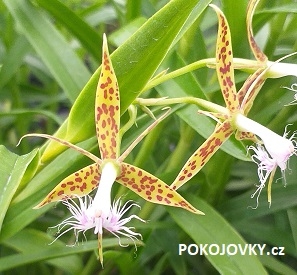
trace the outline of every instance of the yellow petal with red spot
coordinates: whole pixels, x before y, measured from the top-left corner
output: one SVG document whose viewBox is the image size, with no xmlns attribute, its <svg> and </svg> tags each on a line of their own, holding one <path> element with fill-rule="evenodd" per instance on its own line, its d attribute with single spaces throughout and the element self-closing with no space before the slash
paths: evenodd
<svg viewBox="0 0 297 275">
<path fill-rule="evenodd" d="M 96 162 L 79 170 L 70 175 L 61 181 L 38 205 L 33 208 L 37 209 L 49 203 L 62 200 L 68 199 L 75 196 L 83 196 L 89 193 L 98 186 L 100 178 L 99 168 Z"/>
<path fill-rule="evenodd" d="M 106 37 L 104 34 L 103 38 L 102 67 L 97 88 L 95 106 L 95 120 L 97 137 L 102 160 L 103 159 L 117 159 L 119 155 L 120 147 L 120 138 L 119 134 L 120 120 L 120 100 L 118 84 L 110 58 L 108 50 Z"/>
<path fill-rule="evenodd" d="M 235 135 L 236 139 L 241 140 L 250 140 L 256 143 L 260 141 L 258 139 L 253 133 L 249 132 L 237 131 Z"/>
<path fill-rule="evenodd" d="M 216 68 L 218 79 L 226 106 L 231 112 L 236 112 L 239 108 L 239 104 L 236 92 L 235 81 L 234 77 L 233 54 L 232 50 L 230 29 L 227 21 L 223 13 L 218 7 L 214 5 L 209 5 L 216 11 L 218 18 L 218 36 L 216 46 Z"/>
<path fill-rule="evenodd" d="M 248 77 L 241 88 L 238 93 L 238 96 L 241 107 L 241 109 L 245 115 L 247 115 L 252 107 L 254 101 L 265 81 L 266 80 L 263 74 L 266 70 L 263 68 L 258 69 L 258 70 Z"/>
<path fill-rule="evenodd" d="M 212 134 L 196 151 L 188 160 L 170 187 L 175 190 L 180 187 L 188 181 L 199 172 L 202 168 L 209 160 L 220 147 L 230 136 L 233 132 L 230 121 L 227 120 L 218 126 Z"/>
<path fill-rule="evenodd" d="M 246 23 L 247 27 L 248 40 L 251 48 L 256 59 L 261 62 L 265 62 L 268 60 L 267 57 L 262 51 L 257 44 L 255 40 L 253 35 L 252 24 L 252 19 L 255 9 L 257 5 L 260 0 L 250 0 L 248 4 L 247 13 Z"/>
<path fill-rule="evenodd" d="M 174 190 L 161 180 L 147 172 L 141 169 L 130 164 L 122 163 L 121 168 L 121 175 L 115 180 L 131 190 L 147 201 L 158 204 L 183 208 L 191 212 L 196 214 L 200 214 L 204 215 L 204 213 L 198 210 L 188 202 L 180 195 Z"/>
</svg>

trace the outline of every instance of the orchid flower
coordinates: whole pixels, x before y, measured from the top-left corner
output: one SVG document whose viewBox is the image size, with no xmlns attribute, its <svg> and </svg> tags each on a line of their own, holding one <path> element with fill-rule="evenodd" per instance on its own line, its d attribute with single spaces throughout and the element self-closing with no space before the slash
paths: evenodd
<svg viewBox="0 0 297 275">
<path fill-rule="evenodd" d="M 286 169 L 288 159 L 294 154 L 296 154 L 296 142 L 293 140 L 296 133 L 289 139 L 280 136 L 256 122 L 246 117 L 252 106 L 254 100 L 265 80 L 265 74 L 270 67 L 258 70 L 246 80 L 241 89 L 237 92 L 235 87 L 233 57 L 230 31 L 227 20 L 221 10 L 214 5 L 209 5 L 216 11 L 218 18 L 218 35 L 216 53 L 216 69 L 220 86 L 225 103 L 227 111 L 218 113 L 202 111 L 198 112 L 204 114 L 216 119 L 218 123 L 214 131 L 211 135 L 196 151 L 188 160 L 176 178 L 171 185 L 172 189 L 177 189 L 183 185 L 201 170 L 211 157 L 230 136 L 235 133 L 237 139 L 249 139 L 259 143 L 260 138 L 270 156 L 266 156 L 261 147 L 256 148 L 252 147 L 257 155 L 252 158 L 258 161 L 259 166 L 258 171 L 261 190 L 265 184 L 268 176 L 271 175 L 270 183 L 274 175 L 274 171 L 277 166 L 283 171 Z M 259 60 L 265 60 L 265 57 L 258 51 L 256 46 L 254 46 L 254 53 L 258 56 Z M 268 194 L 268 201 L 271 202 L 270 188 Z"/>
<path fill-rule="evenodd" d="M 127 210 L 120 210 L 118 202 L 111 206 L 111 189 L 114 182 L 116 181 L 134 192 L 147 201 L 168 206 L 180 207 L 196 214 L 204 214 L 193 206 L 174 190 L 158 178 L 142 169 L 134 166 L 123 161 L 136 145 L 165 117 L 167 113 L 163 115 L 153 123 L 120 155 L 120 145 L 121 141 L 120 128 L 120 95 L 116 77 L 109 55 L 106 37 L 104 34 L 103 41 L 102 68 L 97 88 L 95 104 L 95 119 L 96 131 L 101 158 L 99 158 L 91 153 L 69 142 L 50 135 L 42 134 L 28 134 L 24 136 L 35 136 L 47 138 L 61 143 L 64 145 L 74 149 L 92 159 L 94 163 L 83 168 L 68 176 L 59 183 L 35 208 L 39 208 L 51 202 L 67 200 L 76 197 L 81 197 L 88 194 L 93 190 L 98 187 L 96 194 L 93 200 L 83 202 L 80 198 L 80 204 L 72 206 L 68 201 L 66 205 L 72 214 L 71 218 L 62 222 L 61 227 L 68 225 L 78 233 L 94 227 L 94 233 L 98 234 L 99 248 L 99 259 L 103 264 L 102 247 L 101 241 L 104 228 L 116 234 L 123 230 L 121 234 L 129 237 L 133 239 L 136 233 L 131 232 L 127 227 L 123 227 L 125 223 L 133 217 L 141 219 L 135 216 L 121 220 L 122 214 Z"/>
<path fill-rule="evenodd" d="M 265 77 L 270 78 L 279 78 L 285 76 L 297 76 L 297 65 L 289 63 L 278 62 L 288 57 L 297 54 L 295 53 L 289 54 L 283 57 L 276 62 L 269 61 L 266 55 L 262 51 L 255 41 L 252 28 L 252 20 L 255 9 L 260 0 L 250 0 L 248 4 L 247 13 L 247 17 L 246 21 L 247 25 L 248 40 L 252 51 L 258 63 L 261 64 L 264 68 L 268 68 Z M 294 100 L 284 106 L 293 105 L 296 103 L 297 97 L 294 87 L 295 83 L 290 88 L 284 87 L 295 92 L 294 96 Z"/>
</svg>

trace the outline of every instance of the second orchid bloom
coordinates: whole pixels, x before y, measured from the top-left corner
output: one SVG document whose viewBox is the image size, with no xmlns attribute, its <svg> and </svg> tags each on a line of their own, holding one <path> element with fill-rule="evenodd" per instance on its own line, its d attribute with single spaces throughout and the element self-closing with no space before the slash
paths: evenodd
<svg viewBox="0 0 297 275">
<path fill-rule="evenodd" d="M 248 139 L 257 143 L 257 147 L 249 147 L 256 153 L 252 158 L 258 165 L 259 184 L 257 190 L 252 196 L 257 195 L 257 203 L 260 192 L 265 186 L 266 181 L 269 177 L 268 192 L 268 201 L 271 205 L 271 185 L 276 168 L 279 167 L 283 174 L 287 166 L 287 162 L 292 155 L 296 155 L 297 148 L 295 139 L 295 132 L 288 139 L 287 134 L 280 136 L 255 121 L 251 120 L 247 116 L 260 89 L 264 83 L 266 78 L 266 73 L 271 69 L 271 65 L 259 69 L 247 79 L 239 91 L 237 92 L 235 87 L 233 57 L 230 31 L 227 20 L 221 10 L 216 5 L 209 5 L 216 11 L 218 18 L 218 36 L 216 48 L 216 68 L 218 79 L 226 106 L 226 110 L 221 113 L 217 113 L 202 111 L 199 113 L 204 114 L 216 119 L 218 123 L 213 133 L 196 151 L 188 160 L 176 178 L 170 186 L 174 189 L 178 189 L 200 171 L 210 158 L 233 133 L 239 140 Z M 248 17 L 247 21 L 248 25 L 249 41 L 254 53 L 258 60 L 265 62 L 266 58 L 257 45 L 254 40 L 251 29 L 251 19 Z M 252 16 L 255 6 L 258 1 L 251 1 L 248 7 L 248 16 Z"/>
</svg>

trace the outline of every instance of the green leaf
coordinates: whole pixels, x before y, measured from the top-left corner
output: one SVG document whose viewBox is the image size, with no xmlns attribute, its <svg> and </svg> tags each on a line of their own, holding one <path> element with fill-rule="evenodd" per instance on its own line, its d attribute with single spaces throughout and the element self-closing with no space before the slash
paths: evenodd
<svg viewBox="0 0 297 275">
<path fill-rule="evenodd" d="M 265 221 L 253 219 L 255 220 L 251 220 L 243 221 L 236 225 L 237 230 L 239 231 L 250 239 L 257 240 L 262 243 L 268 244 L 275 247 L 281 246 L 285 247 L 283 254 L 290 255 L 296 257 L 297 255 L 295 247 L 293 238 L 291 234 L 287 234 L 288 232 L 288 228 L 280 228 L 277 223 L 270 222 L 269 224 Z M 266 249 L 270 250 L 268 247 Z"/>
<path fill-rule="evenodd" d="M 52 205 L 46 206 L 37 210 L 32 208 L 37 205 L 57 184 L 61 180 L 71 173 L 86 165 L 90 164 L 90 160 L 84 156 L 70 149 L 59 156 L 52 162 L 37 173 L 22 192 L 15 197 L 12 204 L 7 211 L 0 236 L 0 242 L 14 235 L 49 209 Z M 84 149 L 84 143 L 79 145 Z M 88 145 L 91 141 L 86 141 Z"/>
<path fill-rule="evenodd" d="M 33 6 L 31 2 L 26 0 L 17 0 L 13 1 L 7 0 L 3 0 L 21 30 L 26 37 L 47 66 L 54 77 L 64 90 L 70 101 L 74 101 L 85 83 L 86 83 L 90 75 L 82 61 L 78 58 L 64 38 L 55 28 L 45 16 L 45 15 L 40 12 L 36 6 Z"/>
<path fill-rule="evenodd" d="M 40 232 L 28 231 L 23 231 L 16 239 L 23 243 L 18 245 L 23 247 L 24 243 L 25 242 L 28 244 L 28 249 L 22 253 L 15 254 L 10 256 L 1 257 L 0 262 L 0 271 L 4 271 L 13 268 L 27 264 L 45 260 L 55 259 L 58 260 L 59 258 L 86 252 L 98 249 L 98 240 L 85 242 L 77 246 L 71 247 L 61 244 L 61 242 L 56 242 L 49 246 L 44 246 L 44 240 L 46 239 L 43 235 L 39 236 Z M 119 242 L 117 238 L 103 238 L 103 245 L 104 249 L 106 249 L 117 246 Z M 43 245 L 38 245 L 38 247 L 32 244 L 30 246 L 30 242 L 32 242 L 32 238 L 28 238 L 28 232 L 30 233 L 29 235 L 34 237 L 33 239 L 37 238 L 35 242 L 39 243 L 43 241 Z M 133 240 L 128 239 L 124 239 L 120 241 L 124 245 L 134 245 Z M 67 267 L 68 258 L 63 258 L 64 262 L 64 266 Z M 28 243 L 24 240 L 24 236 L 27 236 Z M 79 268 L 80 264 L 76 267 L 72 265 L 71 268 Z M 142 242 L 136 242 L 137 245 L 142 245 Z M 6 243 L 9 245 L 9 239 Z M 33 247 L 33 251 L 29 249 Z M 55 266 L 57 263 L 55 261 Z M 58 264 L 60 265 L 61 261 Z"/>
<path fill-rule="evenodd" d="M 57 239 L 52 245 L 53 238 L 49 235 L 43 232 L 38 231 L 33 229 L 24 229 L 6 241 L 2 244 L 13 249 L 19 252 L 16 257 L 19 258 L 20 255 L 32 254 L 36 253 L 39 254 L 41 249 L 49 249 L 47 248 L 56 249 L 63 249 L 67 246 L 61 241 Z M 55 259 L 45 261 L 49 264 L 52 265 L 72 274 L 79 274 L 83 268 L 83 264 L 81 258 L 77 255 L 70 255 L 72 256 L 58 257 Z M 8 262 L 6 268 L 16 268 L 12 261 L 10 266 L 10 260 L 8 256 Z M 18 265 L 26 264 L 26 260 L 19 263 L 17 259 Z M 31 258 L 33 262 L 41 259 L 36 257 L 35 259 Z M 67 248 L 71 251 L 71 246 Z M 5 258 L 3 256 L 3 261 Z"/>
<path fill-rule="evenodd" d="M 259 206 L 255 209 L 251 208 L 256 206 L 256 199 L 251 199 L 251 194 L 256 190 L 251 190 L 241 195 L 229 200 L 225 203 L 220 206 L 220 208 L 225 217 L 229 220 L 233 222 L 239 222 L 243 220 L 261 217 L 267 215 L 272 214 L 281 210 L 284 210 L 297 205 L 296 196 L 297 188 L 297 184 L 289 184 L 285 187 L 280 184 L 277 186 L 272 186 L 272 203 L 270 208 L 267 199 L 266 189 L 264 189 L 259 198 Z M 256 174 L 256 168 L 255 171 Z"/>
<path fill-rule="evenodd" d="M 39 150 L 34 150 L 30 153 L 26 155 L 19 156 L 9 151 L 3 146 L 1 144 L 0 149 L 1 164 L 0 169 L 0 191 L 1 189 L 0 196 L 0 232 L 2 228 L 2 224 L 8 208 L 15 193 L 17 189 L 28 166 L 35 156 Z"/>
<path fill-rule="evenodd" d="M 139 16 L 140 16 L 141 12 L 141 0 L 127 0 L 126 8 L 127 8 L 126 16 L 126 20 L 128 21 L 132 21 L 133 20 Z"/>
<path fill-rule="evenodd" d="M 30 48 L 30 46 L 28 42 L 24 36 L 20 36 L 15 40 L 13 45 L 5 55 L 0 73 L 0 88 L 2 88 L 12 77 L 23 62 L 23 58 Z M 1 89 L 0 92 L 3 91 L 5 90 Z"/>
<path fill-rule="evenodd" d="M 267 267 L 270 270 L 275 272 L 273 273 L 270 274 L 288 275 L 296 275 L 297 273 L 297 272 L 287 265 L 282 262 L 271 256 L 268 256 L 264 254 L 265 255 L 260 256 L 259 258 L 263 265 Z"/>
<path fill-rule="evenodd" d="M 276 14 L 283 13 L 289 14 L 292 13 L 297 13 L 297 8 L 296 3 L 292 3 L 288 4 L 284 4 L 277 6 L 267 8 L 257 12 L 256 14 L 258 15 L 263 14 L 272 13 Z"/>
<path fill-rule="evenodd" d="M 128 37 L 129 37 L 139 29 L 147 20 L 148 19 L 143 17 L 139 17 L 134 20 L 130 22 L 121 28 L 113 32 L 109 37 L 109 41 L 114 45 L 118 47 L 126 41 Z"/>
<path fill-rule="evenodd" d="M 246 24 L 246 13 L 247 5 L 248 1 L 246 0 L 239 1 L 227 0 L 223 0 L 223 11 L 228 21 L 230 28 L 232 36 L 232 44 L 234 56 L 240 56 L 247 55 L 244 57 L 249 57 L 249 46 L 246 37 L 247 37 Z"/>
<path fill-rule="evenodd" d="M 197 18 L 207 6 L 210 0 L 198 1 L 198 0 L 189 1 L 177 0 L 172 0 L 146 22 L 143 26 L 112 54 L 111 57 L 116 75 L 118 80 L 121 97 L 121 112 L 124 113 L 128 107 L 139 94 L 142 89 L 153 75 L 166 55 L 172 45 L 172 43 L 182 28 L 189 15 L 199 1 L 199 8 L 197 11 Z M 59 137 L 74 143 L 84 140 L 95 134 L 94 117 L 94 111 L 95 93 L 97 84 L 99 77 L 100 67 L 94 74 L 85 86 L 70 112 L 69 118 L 56 134 Z M 65 149 L 63 147 L 51 142 L 47 149 L 43 158 L 45 162 L 52 158 Z"/>
<path fill-rule="evenodd" d="M 290 224 L 293 237 L 294 241 L 295 249 L 297 252 L 297 230 L 296 232 L 297 226 L 297 207 L 290 209 L 288 209 L 288 215 Z"/>
<path fill-rule="evenodd" d="M 153 243 L 154 247 L 157 243 L 159 247 L 161 247 L 163 253 L 165 254 L 168 262 L 169 260 L 170 265 L 177 275 L 178 274 L 187 274 L 185 262 L 183 260 L 176 252 L 176 241 L 179 237 L 178 231 L 173 230 L 170 228 L 156 228 L 152 233 L 151 237 L 154 241 Z"/>
<path fill-rule="evenodd" d="M 70 31 L 77 37 L 86 50 L 91 53 L 97 60 L 101 60 L 101 49 L 100 45 L 102 44 L 102 37 L 81 18 L 77 15 L 70 9 L 58 0 L 50 0 L 52 1 L 44 0 L 37 0 L 38 5 L 45 9 L 49 12 L 57 19 Z"/>
<path fill-rule="evenodd" d="M 193 196 L 189 196 L 189 201 L 196 207 L 202 210 L 205 214 L 205 216 L 196 216 L 188 212 L 178 209 L 168 208 L 168 211 L 177 224 L 188 234 L 197 245 L 202 244 L 215 244 L 221 246 L 225 243 L 226 247 L 229 244 L 241 245 L 243 247 L 247 244 L 235 230 L 220 214 L 209 205 L 201 199 Z M 242 255 L 239 253 L 231 256 L 226 254 L 222 255 L 213 255 L 209 254 L 205 256 L 218 271 L 221 274 L 267 274 L 259 260 L 255 255 Z"/>
<path fill-rule="evenodd" d="M 59 125 L 63 124 L 63 120 L 57 115 L 56 114 L 46 110 L 34 109 L 14 109 L 8 112 L 0 112 L 0 117 L 11 116 L 20 116 L 29 114 L 32 115 L 42 115 L 46 117 L 51 119 Z"/>
</svg>

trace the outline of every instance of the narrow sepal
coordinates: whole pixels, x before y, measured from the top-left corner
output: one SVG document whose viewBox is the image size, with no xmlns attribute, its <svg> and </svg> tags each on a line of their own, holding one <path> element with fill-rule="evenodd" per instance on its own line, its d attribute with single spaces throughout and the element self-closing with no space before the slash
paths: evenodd
<svg viewBox="0 0 297 275">
<path fill-rule="evenodd" d="M 248 4 L 247 11 L 247 16 L 246 20 L 248 39 L 249 43 L 252 51 L 256 59 L 261 62 L 265 62 L 268 60 L 267 57 L 262 51 L 257 44 L 254 38 L 252 27 L 252 18 L 256 7 L 260 0 L 250 0 Z"/>
<path fill-rule="evenodd" d="M 227 120 L 218 126 L 212 134 L 194 153 L 188 160 L 174 181 L 170 186 L 171 188 L 175 190 L 179 188 L 197 174 L 209 160 L 220 147 L 228 138 L 233 132 L 230 121 Z"/>
<path fill-rule="evenodd" d="M 79 170 L 70 175 L 64 179 L 44 198 L 38 205 L 33 208 L 37 209 L 47 204 L 52 202 L 59 201 L 67 199 L 74 197 L 87 195 L 89 193 L 98 186 L 100 178 L 99 167 L 97 163 L 94 163 Z"/>
<path fill-rule="evenodd" d="M 233 56 L 231 40 L 231 35 L 229 26 L 227 21 L 224 15 L 220 9 L 216 6 L 211 4 L 210 6 L 214 9 L 217 14 L 218 18 L 218 36 L 216 46 L 216 68 L 218 79 L 226 106 L 232 113 L 239 109 L 239 104 L 236 92 L 235 82 L 234 75 Z"/>
<path fill-rule="evenodd" d="M 120 121 L 120 98 L 118 85 L 115 73 L 109 55 L 106 36 L 104 34 L 103 38 L 102 67 L 97 88 L 95 106 L 95 120 L 98 143 L 102 159 L 114 159 L 118 158 L 120 149 L 120 137 L 119 133 Z"/>
<path fill-rule="evenodd" d="M 49 135 L 45 134 L 31 133 L 33 134 L 27 134 L 23 136 L 22 137 L 19 141 L 17 145 L 18 146 L 21 142 L 23 138 L 28 137 L 40 137 L 48 139 L 53 140 L 80 153 L 88 157 L 97 163 L 101 164 L 101 159 L 89 152 L 67 141 L 61 139 L 54 136 Z"/>
<path fill-rule="evenodd" d="M 238 93 L 238 96 L 241 107 L 241 109 L 245 115 L 247 115 L 252 107 L 254 100 L 258 94 L 266 79 L 264 74 L 266 70 L 267 69 L 261 68 L 248 77 L 241 88 Z"/>
<path fill-rule="evenodd" d="M 122 163 L 121 170 L 121 175 L 115 180 L 131 190 L 147 201 L 158 204 L 183 208 L 191 212 L 196 214 L 200 214 L 204 215 L 204 213 L 198 210 L 188 202 L 179 194 L 160 179 L 152 175 L 146 171 L 134 166 L 130 164 Z"/>
</svg>

